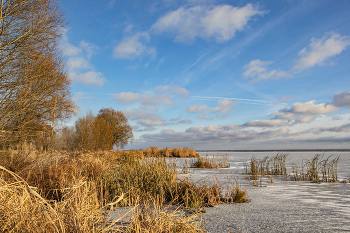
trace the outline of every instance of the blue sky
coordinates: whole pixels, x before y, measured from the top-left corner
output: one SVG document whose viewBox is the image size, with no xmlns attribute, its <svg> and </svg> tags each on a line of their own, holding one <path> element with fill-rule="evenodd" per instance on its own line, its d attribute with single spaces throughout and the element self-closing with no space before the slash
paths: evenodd
<svg viewBox="0 0 350 233">
<path fill-rule="evenodd" d="M 72 81 L 72 93 L 81 112 L 67 124 L 73 125 L 76 118 L 91 110 L 96 114 L 100 108 L 111 108 L 125 112 L 133 129 L 135 140 L 126 148 L 189 146 L 198 149 L 275 149 L 350 148 L 350 1 L 261 1 L 169 0 L 151 1 L 91 0 L 59 0 L 69 23 L 67 32 L 61 43 L 67 62 L 67 71 Z"/>
</svg>

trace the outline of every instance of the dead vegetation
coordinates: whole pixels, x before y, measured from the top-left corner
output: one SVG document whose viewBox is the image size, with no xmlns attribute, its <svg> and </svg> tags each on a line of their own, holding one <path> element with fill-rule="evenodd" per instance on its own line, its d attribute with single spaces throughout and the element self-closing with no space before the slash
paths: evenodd
<svg viewBox="0 0 350 233">
<path fill-rule="evenodd" d="M 3 151 L 0 157 L 0 191 L 1 207 L 0 225 L 5 231 L 22 232 L 38 232 L 95 232 L 119 231 L 128 232 L 166 232 L 170 231 L 181 232 L 202 232 L 204 224 L 198 217 L 198 213 L 190 216 L 183 215 L 181 211 L 167 212 L 164 207 L 174 204 L 183 208 L 192 208 L 199 209 L 223 203 L 246 202 L 246 191 L 240 189 L 237 182 L 230 192 L 223 193 L 221 188 L 215 181 L 213 184 L 205 183 L 196 184 L 188 179 L 178 179 L 175 164 L 167 163 L 164 159 L 154 158 L 141 160 L 137 157 L 130 156 L 134 151 L 76 152 L 51 151 L 47 153 L 15 151 Z M 123 226 L 119 224 L 107 222 L 103 215 L 109 209 L 118 208 L 118 206 L 134 206 L 137 210 L 128 224 Z"/>
<path fill-rule="evenodd" d="M 338 182 L 337 165 L 339 161 L 339 156 L 329 156 L 323 160 L 324 155 L 320 154 L 316 154 L 312 159 L 308 160 L 303 160 L 301 165 L 293 162 L 292 165 L 292 172 L 288 174 L 286 168 L 286 161 L 287 153 L 279 153 L 271 159 L 267 156 L 259 160 L 252 156 L 249 166 L 246 163 L 244 166 L 244 174 L 249 175 L 249 179 L 256 181 L 260 179 L 260 183 L 263 177 L 269 177 L 272 183 L 274 182 L 272 175 L 281 175 L 291 180 L 296 181 L 302 181 L 325 182 Z"/>
<path fill-rule="evenodd" d="M 218 155 L 214 156 L 214 155 L 210 157 L 210 156 L 207 155 L 203 157 L 198 157 L 194 162 L 193 160 L 191 167 L 194 168 L 226 168 L 230 167 L 228 160 L 228 155 Z"/>
</svg>

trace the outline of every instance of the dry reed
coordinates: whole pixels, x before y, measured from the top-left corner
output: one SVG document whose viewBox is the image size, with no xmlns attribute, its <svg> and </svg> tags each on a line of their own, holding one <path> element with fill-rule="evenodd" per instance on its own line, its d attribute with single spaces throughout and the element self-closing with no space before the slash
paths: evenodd
<svg viewBox="0 0 350 233">
<path fill-rule="evenodd" d="M 228 161 L 228 155 L 220 155 L 209 157 L 207 154 L 206 156 L 197 158 L 194 162 L 193 160 L 191 167 L 194 168 L 226 168 L 230 167 L 230 165 Z"/>
</svg>

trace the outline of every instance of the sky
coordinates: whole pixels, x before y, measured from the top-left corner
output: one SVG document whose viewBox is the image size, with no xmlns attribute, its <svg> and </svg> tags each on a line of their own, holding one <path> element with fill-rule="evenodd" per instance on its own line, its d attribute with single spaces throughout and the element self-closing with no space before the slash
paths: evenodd
<svg viewBox="0 0 350 233">
<path fill-rule="evenodd" d="M 96 115 L 101 108 L 111 108 L 124 113 L 133 129 L 134 141 L 124 149 L 137 149 L 151 146 L 164 147 L 185 146 L 203 150 L 280 149 L 350 149 L 350 1 L 300 1 L 296 0 L 248 1 L 194 0 L 125 1 L 119 0 L 58 0 L 69 23 L 61 43 L 67 66 L 67 72 L 72 81 L 71 88 L 74 100 L 79 108 L 79 113 L 65 124 L 72 126 L 77 118 L 83 116 L 90 110 Z"/>
</svg>

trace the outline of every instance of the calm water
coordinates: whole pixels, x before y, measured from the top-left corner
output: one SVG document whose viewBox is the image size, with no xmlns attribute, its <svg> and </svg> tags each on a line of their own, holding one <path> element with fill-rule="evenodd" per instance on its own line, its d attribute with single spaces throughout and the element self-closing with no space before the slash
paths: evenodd
<svg viewBox="0 0 350 233">
<path fill-rule="evenodd" d="M 199 153 L 202 155 L 228 155 L 228 159 L 230 164 L 230 168 L 218 169 L 191 169 L 191 173 L 182 175 L 198 182 L 210 182 L 215 177 L 221 185 L 229 187 L 233 184 L 233 176 L 237 176 L 240 184 L 246 188 L 248 193 L 248 198 L 252 200 L 248 203 L 234 204 L 222 204 L 212 208 L 208 208 L 205 217 L 207 221 L 207 230 L 210 232 L 236 232 L 235 228 L 242 232 L 350 232 L 350 184 L 338 183 L 326 183 L 320 184 L 308 182 L 303 182 L 287 181 L 282 178 L 276 178 L 276 183 L 267 183 L 267 187 L 257 187 L 250 185 L 243 175 L 244 163 L 248 163 L 253 155 L 258 159 L 267 156 L 272 157 L 276 155 L 276 152 L 261 152 L 257 153 L 247 152 L 222 152 L 220 153 Z M 323 157 L 324 159 L 331 155 L 340 156 L 340 160 L 338 164 L 338 178 L 341 180 L 350 177 L 350 152 L 326 152 Z M 288 155 L 286 160 L 287 166 L 287 172 L 291 173 L 291 168 L 292 162 L 301 164 L 303 159 L 312 159 L 316 152 L 293 152 Z M 176 162 L 180 170 L 185 160 L 189 164 L 192 159 L 177 159 Z"/>
</svg>

